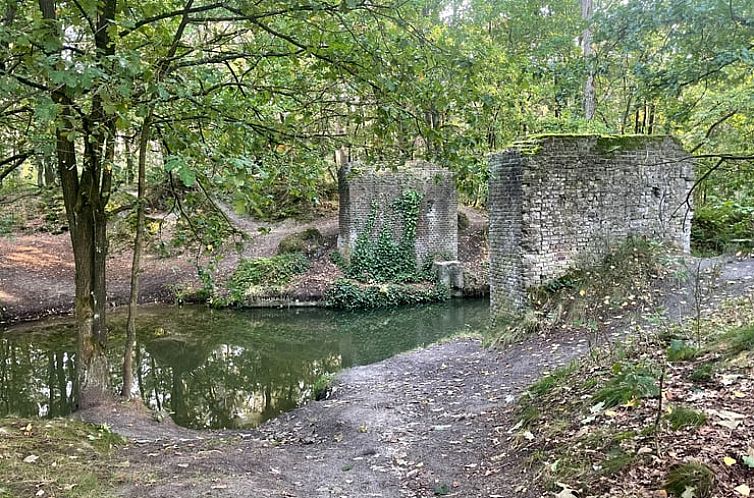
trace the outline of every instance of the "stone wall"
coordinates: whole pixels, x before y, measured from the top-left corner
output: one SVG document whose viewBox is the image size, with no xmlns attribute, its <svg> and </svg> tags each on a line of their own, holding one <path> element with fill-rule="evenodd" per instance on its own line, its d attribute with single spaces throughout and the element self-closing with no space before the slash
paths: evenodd
<svg viewBox="0 0 754 498">
<path fill-rule="evenodd" d="M 623 137 L 571 136 L 546 136 L 518 143 L 510 150 L 490 156 L 489 207 L 490 216 L 491 280 L 491 295 L 493 310 L 505 307 L 520 308 L 526 304 L 526 289 L 561 276 L 576 263 L 597 256 L 612 244 L 618 243 L 631 235 L 645 236 L 669 242 L 686 253 L 690 250 L 691 205 L 686 205 L 687 195 L 693 184 L 693 164 L 678 143 L 670 137 L 627 136 Z"/>
<path fill-rule="evenodd" d="M 378 233 L 384 223 L 393 222 L 394 237 L 399 240 L 401 233 L 400 222 L 394 222 L 401 217 L 392 210 L 392 204 L 410 189 L 422 195 L 416 237 L 416 248 L 417 260 L 420 264 L 429 256 L 439 256 L 448 260 L 456 260 L 458 250 L 457 199 L 454 176 L 450 171 L 427 162 L 413 161 L 397 169 L 377 169 L 358 163 L 347 164 L 339 170 L 339 226 L 338 247 L 342 255 L 348 260 L 359 235 L 366 227 L 375 206 L 377 218 L 373 233 Z"/>
</svg>

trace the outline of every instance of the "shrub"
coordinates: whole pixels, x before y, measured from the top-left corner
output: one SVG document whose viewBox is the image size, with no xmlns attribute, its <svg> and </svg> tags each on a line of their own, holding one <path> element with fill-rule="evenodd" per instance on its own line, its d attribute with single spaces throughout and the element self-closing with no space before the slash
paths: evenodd
<svg viewBox="0 0 754 498">
<path fill-rule="evenodd" d="M 449 299 L 449 289 L 441 284 L 398 284 L 394 283 L 382 284 L 363 284 L 350 279 L 341 278 L 335 281 L 326 292 L 325 299 L 328 306 L 339 308 L 353 309 L 358 308 L 374 308 L 413 304 L 419 304 L 443 301 Z"/>
<path fill-rule="evenodd" d="M 737 249 L 747 242 L 749 247 L 754 236 L 754 208 L 731 201 L 727 201 L 719 203 L 704 205 L 695 209 L 691 234 L 692 246 L 695 251 L 704 254 L 717 254 Z"/>
<path fill-rule="evenodd" d="M 332 392 L 332 384 L 334 379 L 334 375 L 330 373 L 325 373 L 318 376 L 313 383 L 311 387 L 311 398 L 317 401 L 320 401 L 328 398 Z"/>
<path fill-rule="evenodd" d="M 302 253 L 309 257 L 317 257 L 321 255 L 325 245 L 325 237 L 315 228 L 308 228 L 302 232 L 291 234 L 281 239 L 278 245 L 278 254 L 298 253 Z"/>
<path fill-rule="evenodd" d="M 537 288 L 530 289 L 528 298 L 531 306 L 542 315 L 544 324 L 557 325 L 567 318 L 572 322 L 589 323 L 594 321 L 596 317 L 625 308 L 650 304 L 653 281 L 663 270 L 662 247 L 643 238 L 630 237 L 618 246 L 613 247 L 595 260 L 584 260 L 562 277 L 550 281 Z"/>
<path fill-rule="evenodd" d="M 275 289 L 287 285 L 293 276 L 305 272 L 309 267 L 309 261 L 303 254 L 295 253 L 293 254 L 284 254 L 266 258 L 261 258 L 241 261 L 231 277 L 228 286 L 231 300 L 235 302 L 241 301 L 254 287 L 262 287 Z"/>
</svg>

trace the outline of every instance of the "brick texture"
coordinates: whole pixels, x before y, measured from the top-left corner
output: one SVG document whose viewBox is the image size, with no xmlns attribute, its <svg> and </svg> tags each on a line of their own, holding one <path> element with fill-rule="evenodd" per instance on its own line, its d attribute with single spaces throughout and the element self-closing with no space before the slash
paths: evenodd
<svg viewBox="0 0 754 498">
<path fill-rule="evenodd" d="M 399 214 L 390 207 L 407 190 L 414 190 L 422 195 L 419 218 L 417 224 L 416 248 L 417 260 L 420 264 L 429 256 L 440 256 L 448 261 L 457 259 L 458 248 L 457 199 L 454 176 L 450 171 L 427 162 L 413 161 L 397 169 L 378 169 L 358 163 L 347 164 L 339 170 L 339 225 L 338 248 L 345 259 L 349 258 L 358 236 L 367 226 L 373 202 L 378 206 L 376 223 L 373 234 L 378 234 L 383 223 L 391 223 L 396 240 L 400 238 L 402 231 Z"/>
<path fill-rule="evenodd" d="M 505 308 L 519 309 L 525 305 L 527 288 L 540 285 L 562 275 L 577 262 L 597 257 L 607 248 L 631 235 L 644 236 L 668 242 L 685 252 L 690 250 L 691 205 L 687 203 L 687 195 L 693 185 L 693 164 L 678 143 L 670 137 L 624 137 L 620 138 L 548 136 L 517 143 L 510 150 L 490 156 L 489 202 L 491 259 L 490 264 L 491 296 L 493 311 Z"/>
</svg>

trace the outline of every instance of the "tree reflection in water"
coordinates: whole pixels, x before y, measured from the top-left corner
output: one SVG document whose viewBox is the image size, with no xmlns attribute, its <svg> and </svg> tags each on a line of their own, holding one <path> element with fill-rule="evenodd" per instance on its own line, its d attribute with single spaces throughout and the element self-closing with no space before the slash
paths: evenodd
<svg viewBox="0 0 754 498">
<path fill-rule="evenodd" d="M 194 428 L 239 428 L 252 427 L 296 406 L 309 395 L 310 386 L 320 375 L 356 365 L 368 364 L 463 331 L 477 331 L 486 325 L 488 302 L 481 300 L 465 300 L 431 306 L 362 312 L 348 312 L 325 310 L 228 310 L 214 311 L 201 307 L 144 307 L 139 318 L 139 334 L 134 367 L 137 393 L 150 408 L 169 410 L 177 424 Z M 0 413 L 24 416 L 59 416 L 69 414 L 75 405 L 75 334 L 71 325 L 58 320 L 23 325 L 4 332 L 0 339 Z M 112 339 L 109 353 L 114 387 L 118 389 L 126 314 L 116 311 L 111 318 Z"/>
</svg>

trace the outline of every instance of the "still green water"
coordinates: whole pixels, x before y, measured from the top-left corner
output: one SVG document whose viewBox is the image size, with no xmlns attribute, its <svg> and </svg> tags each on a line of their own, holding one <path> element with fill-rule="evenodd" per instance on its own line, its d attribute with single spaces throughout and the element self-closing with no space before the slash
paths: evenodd
<svg viewBox="0 0 754 498">
<path fill-rule="evenodd" d="M 180 307 L 158 306 L 143 307 L 140 314 L 135 366 L 135 389 L 149 407 L 168 410 L 179 425 L 194 428 L 241 428 L 252 427 L 295 407 L 309 397 L 312 383 L 321 375 L 357 365 L 366 365 L 461 332 L 478 332 L 487 324 L 489 304 L 486 300 L 454 300 L 442 304 L 386 310 L 354 312 L 317 309 L 270 310 L 209 310 L 204 307 Z M 76 364 L 75 333 L 71 321 L 51 320 L 11 328 L 0 334 L 0 414 L 52 417 L 70 414 L 76 402 L 74 383 Z M 125 326 L 125 312 L 114 312 L 109 319 L 111 334 L 110 351 L 113 385 L 118 388 Z"/>
</svg>

